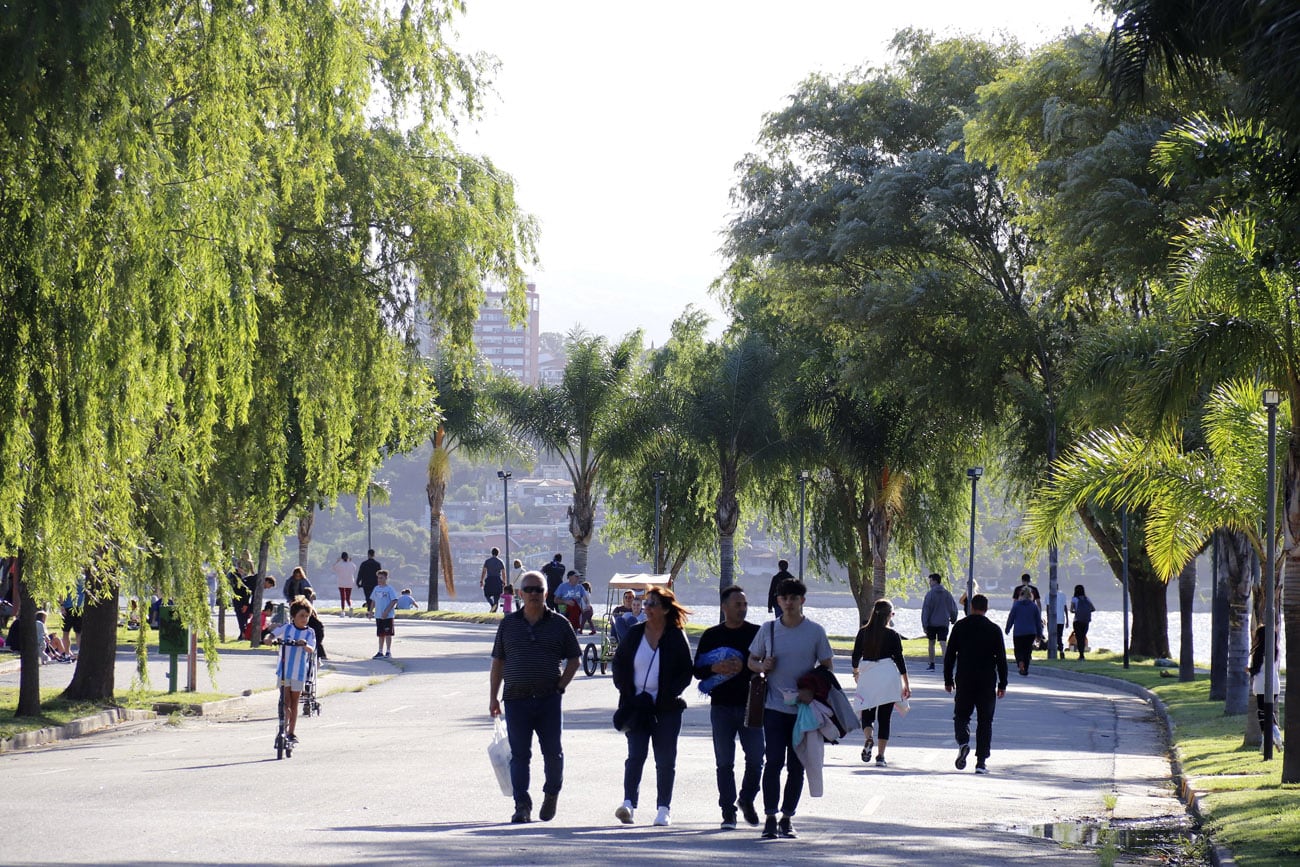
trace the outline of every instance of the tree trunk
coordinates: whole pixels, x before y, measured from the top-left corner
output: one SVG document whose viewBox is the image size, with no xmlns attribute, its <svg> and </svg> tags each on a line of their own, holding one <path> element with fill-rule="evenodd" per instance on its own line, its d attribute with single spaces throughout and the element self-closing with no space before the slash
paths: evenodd
<svg viewBox="0 0 1300 867">
<path fill-rule="evenodd" d="M 734 535 L 739 522 L 739 506 L 737 498 L 737 469 L 734 465 L 724 464 L 721 468 L 720 489 L 715 502 L 715 518 L 719 534 L 720 570 L 719 591 L 724 590 L 735 583 L 734 576 Z"/>
<path fill-rule="evenodd" d="M 596 500 L 591 491 L 591 480 L 586 480 L 584 484 L 579 484 L 576 478 L 572 504 L 568 510 L 570 532 L 574 540 L 574 564 L 572 568 L 581 574 L 586 575 L 588 552 L 589 545 L 594 533 L 594 518 L 596 506 Z"/>
<path fill-rule="evenodd" d="M 1167 585 L 1149 570 L 1135 570 L 1130 558 L 1130 577 L 1129 586 L 1133 617 L 1130 651 L 1132 655 L 1156 658 L 1168 658 L 1170 654 L 1168 637 Z"/>
<path fill-rule="evenodd" d="M 1221 553 L 1222 537 L 1225 531 L 1215 531 L 1213 538 L 1212 561 L 1212 584 L 1213 590 L 1211 616 L 1211 669 L 1209 691 L 1209 700 L 1220 701 L 1226 699 L 1227 691 L 1228 602 L 1228 585 L 1226 573 L 1221 566 Z"/>
<path fill-rule="evenodd" d="M 1048 547 L 1048 558 L 1049 566 L 1048 570 L 1047 619 L 1047 659 L 1058 659 L 1057 643 L 1056 601 L 1060 592 L 1059 579 L 1059 547 L 1054 543 Z"/>
<path fill-rule="evenodd" d="M 874 607 L 876 601 L 886 596 L 886 578 L 888 549 L 892 533 L 892 519 L 887 506 L 879 503 L 870 508 L 868 525 L 870 533 L 871 555 L 873 573 L 871 606 Z"/>
<path fill-rule="evenodd" d="M 1253 582 L 1252 571 L 1257 560 L 1255 550 L 1244 533 L 1219 530 L 1219 572 L 1226 589 L 1227 625 L 1228 631 L 1225 652 L 1226 681 L 1224 715 L 1246 714 L 1250 697 L 1249 675 L 1246 670 L 1249 663 L 1249 599 Z"/>
<path fill-rule="evenodd" d="M 432 611 L 438 610 L 440 605 L 439 592 L 442 535 L 441 528 L 441 512 L 433 508 L 433 496 L 429 497 L 431 507 L 429 528 L 430 540 L 430 548 L 428 578 L 429 585 L 427 601 L 427 610 Z"/>
<path fill-rule="evenodd" d="M 1283 752 L 1281 783 L 1289 784 L 1300 782 L 1300 732 L 1300 713 L 1294 711 L 1300 707 L 1300 546 L 1300 422 L 1300 412 L 1293 397 L 1290 404 L 1292 428 L 1288 443 L 1283 484 L 1283 589 L 1281 603 L 1286 643 L 1286 671 L 1298 675 L 1286 677 L 1285 697 L 1281 698 L 1291 710 L 1286 716 L 1286 728 L 1283 740 L 1293 746 Z"/>
<path fill-rule="evenodd" d="M 1180 639 L 1179 682 L 1189 682 L 1195 680 L 1193 621 L 1193 608 L 1197 574 L 1196 559 L 1192 557 L 1180 572 L 1179 581 Z"/>
<path fill-rule="evenodd" d="M 83 613 L 83 629 L 79 643 L 78 657 L 72 680 L 61 696 L 66 699 L 109 703 L 114 702 L 117 627 L 119 604 L 119 590 L 115 581 L 101 579 L 97 587 L 87 583 L 86 601 Z"/>
<path fill-rule="evenodd" d="M 730 533 L 719 533 L 720 579 L 719 588 L 720 592 L 734 583 L 734 535 Z"/>
<path fill-rule="evenodd" d="M 299 516 L 297 524 L 298 554 L 298 565 L 306 571 L 309 549 L 314 522 L 315 508 L 313 507 L 303 515 Z"/>
<path fill-rule="evenodd" d="M 35 628 L 36 618 L 36 604 L 23 580 L 26 564 L 25 558 L 20 555 L 13 579 L 15 586 L 15 596 L 19 601 L 17 616 L 19 621 L 20 637 L 19 649 L 21 662 L 18 703 L 14 713 L 15 717 L 36 716 L 41 715 L 40 676 L 40 652 Z"/>
<path fill-rule="evenodd" d="M 1129 594 L 1132 605 L 1133 620 L 1131 625 L 1130 652 L 1134 655 L 1165 658 L 1169 656 L 1166 586 L 1155 573 L 1141 541 L 1142 515 L 1130 512 Z M 1080 508 L 1077 514 L 1106 559 L 1117 581 L 1122 581 L 1123 568 L 1122 551 L 1122 538 L 1118 523 L 1106 524 L 1090 508 Z"/>
<path fill-rule="evenodd" d="M 259 545 L 257 569 L 254 582 L 253 595 L 250 613 L 250 646 L 256 648 L 261 646 L 261 619 L 264 602 L 264 580 L 267 573 L 271 533 L 270 530 L 262 535 Z"/>
</svg>

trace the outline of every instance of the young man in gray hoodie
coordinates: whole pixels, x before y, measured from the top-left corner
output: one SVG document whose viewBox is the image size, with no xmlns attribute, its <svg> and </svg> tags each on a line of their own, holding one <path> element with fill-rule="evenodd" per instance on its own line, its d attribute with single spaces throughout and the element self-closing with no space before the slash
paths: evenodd
<svg viewBox="0 0 1300 867">
<path fill-rule="evenodd" d="M 938 573 L 933 573 L 929 576 L 930 588 L 923 600 L 921 619 L 922 624 L 929 642 L 929 663 L 926 670 L 935 671 L 935 645 L 938 641 L 941 656 L 946 653 L 946 645 L 950 625 L 957 621 L 958 607 L 952 595 L 942 584 L 942 576 Z"/>
</svg>

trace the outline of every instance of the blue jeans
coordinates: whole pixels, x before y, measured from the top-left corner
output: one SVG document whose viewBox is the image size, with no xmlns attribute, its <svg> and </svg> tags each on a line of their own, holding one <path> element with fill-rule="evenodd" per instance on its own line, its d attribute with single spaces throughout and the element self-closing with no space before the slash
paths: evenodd
<svg viewBox="0 0 1300 867">
<path fill-rule="evenodd" d="M 625 763 L 624 786 L 624 797 L 635 809 L 638 805 L 638 792 L 645 763 L 652 743 L 655 757 L 657 792 L 657 806 L 670 808 L 675 778 L 675 765 L 677 753 L 677 744 L 682 722 L 682 709 L 657 709 L 657 721 L 652 729 L 627 732 L 628 755 Z"/>
<path fill-rule="evenodd" d="M 556 693 L 543 698 L 512 699 L 504 701 L 504 711 L 511 750 L 510 772 L 514 801 L 532 807 L 529 794 L 531 750 L 533 736 L 536 732 L 544 762 L 544 780 L 543 793 L 558 794 L 562 788 L 564 759 L 561 743 L 562 722 L 561 695 Z"/>
<path fill-rule="evenodd" d="M 762 775 L 762 788 L 765 815 L 774 816 L 778 809 L 778 800 L 782 795 L 780 778 L 783 765 L 788 771 L 780 812 L 789 817 L 794 816 L 802 792 L 804 779 L 804 768 L 793 747 L 792 739 L 796 718 L 796 714 L 774 711 L 769 707 L 764 711 L 765 765 Z"/>
<path fill-rule="evenodd" d="M 710 716 L 714 747 L 719 804 L 724 813 L 734 814 L 737 804 L 737 793 L 734 773 L 735 743 L 738 736 L 743 750 L 745 764 L 739 796 L 740 802 L 753 803 L 758 793 L 763 764 L 764 742 L 764 729 L 745 727 L 745 706 L 711 705 Z"/>
</svg>

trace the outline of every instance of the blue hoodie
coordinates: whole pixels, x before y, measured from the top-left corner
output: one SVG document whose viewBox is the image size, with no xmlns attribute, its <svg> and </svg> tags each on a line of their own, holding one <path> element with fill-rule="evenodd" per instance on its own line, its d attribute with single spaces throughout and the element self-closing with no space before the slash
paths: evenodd
<svg viewBox="0 0 1300 867">
<path fill-rule="evenodd" d="M 1005 632 L 1012 632 L 1014 626 L 1013 636 L 1037 635 L 1041 630 L 1039 606 L 1033 601 L 1031 594 L 1024 594 L 1013 604 L 1008 615 Z"/>
</svg>

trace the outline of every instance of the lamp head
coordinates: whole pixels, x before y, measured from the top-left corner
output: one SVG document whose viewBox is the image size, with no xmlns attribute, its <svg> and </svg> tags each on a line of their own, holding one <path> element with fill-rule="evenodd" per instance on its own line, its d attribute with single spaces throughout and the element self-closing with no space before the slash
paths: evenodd
<svg viewBox="0 0 1300 867">
<path fill-rule="evenodd" d="M 1262 401 L 1265 407 L 1276 407 L 1280 404 L 1281 396 L 1279 389 L 1264 389 L 1262 393 Z"/>
<path fill-rule="evenodd" d="M 977 467 L 972 467 L 967 470 L 967 477 L 973 480 L 978 479 L 983 475 L 983 466 L 975 466 Z"/>
</svg>

